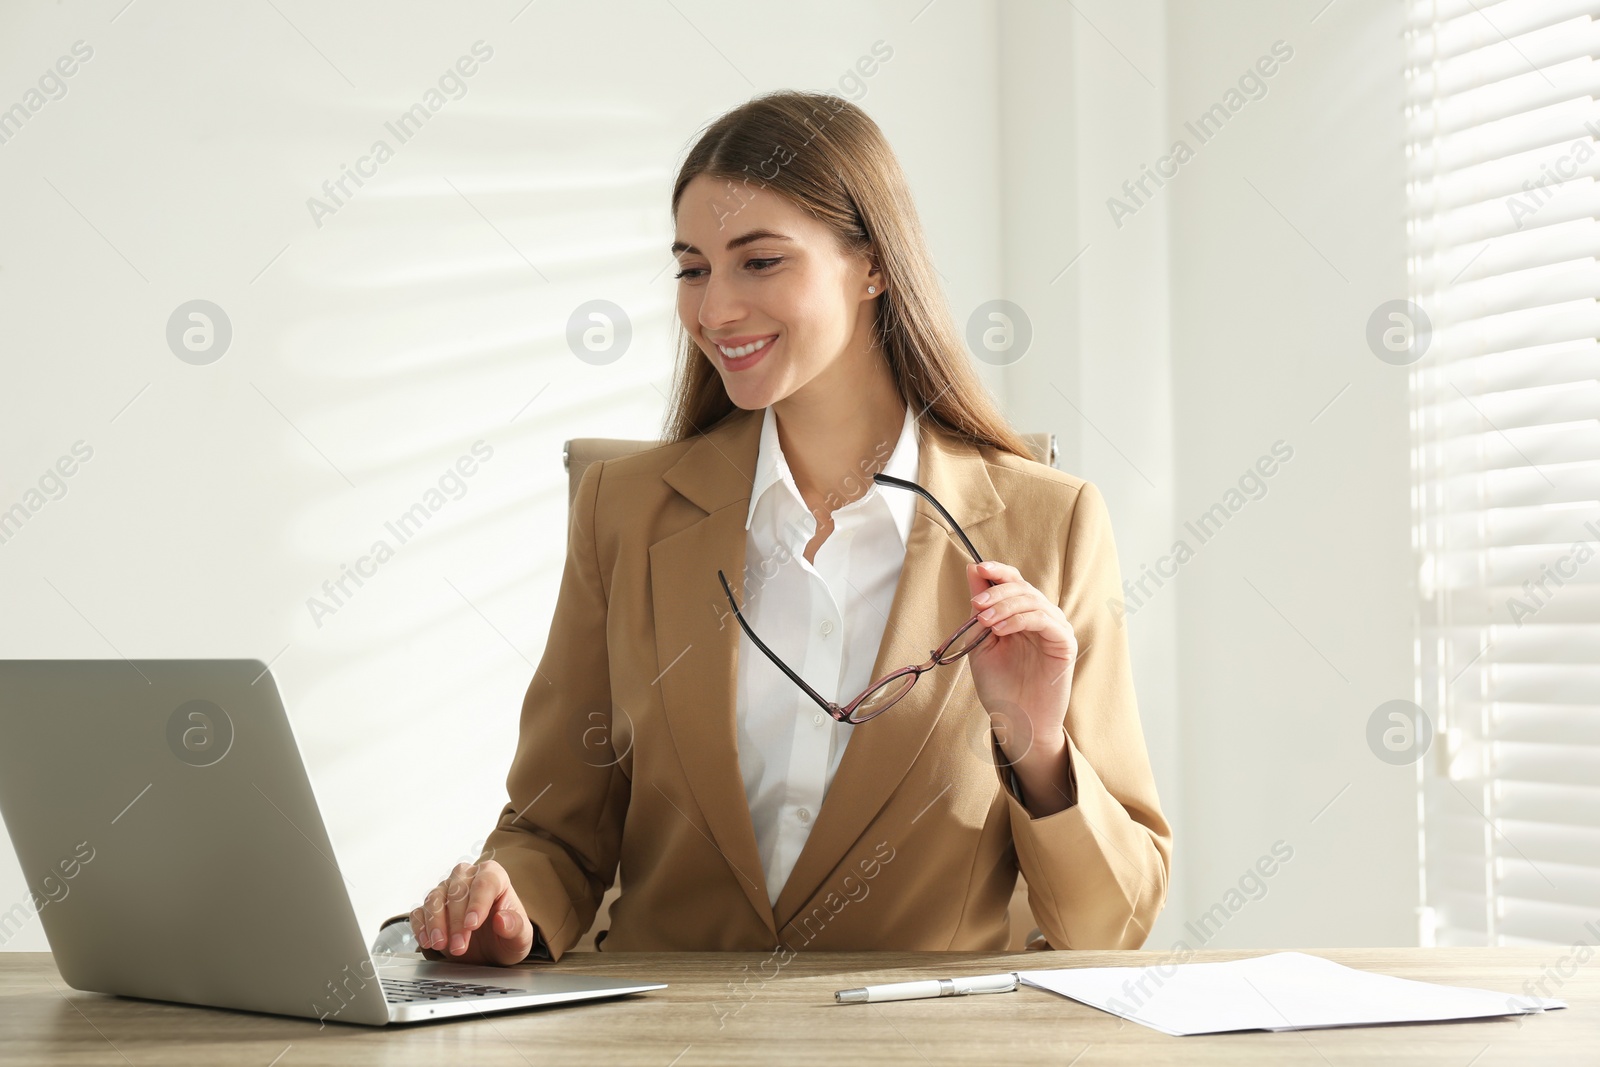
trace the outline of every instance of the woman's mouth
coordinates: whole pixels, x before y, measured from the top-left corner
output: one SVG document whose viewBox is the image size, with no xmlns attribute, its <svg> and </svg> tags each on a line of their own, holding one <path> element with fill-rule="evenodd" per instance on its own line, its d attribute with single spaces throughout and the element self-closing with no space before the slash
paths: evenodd
<svg viewBox="0 0 1600 1067">
<path fill-rule="evenodd" d="M 716 346 L 725 368 L 732 371 L 745 370 L 759 362 L 773 346 L 778 338 L 776 334 L 741 345 L 729 347 L 718 344 Z"/>
</svg>

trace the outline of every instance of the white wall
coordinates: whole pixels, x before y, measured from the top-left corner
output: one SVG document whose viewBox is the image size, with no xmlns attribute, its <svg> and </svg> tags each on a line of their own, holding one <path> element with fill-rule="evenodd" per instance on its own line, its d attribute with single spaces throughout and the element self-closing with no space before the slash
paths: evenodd
<svg viewBox="0 0 1600 1067">
<path fill-rule="evenodd" d="M 1414 768 L 1380 763 L 1365 744 L 1366 717 L 1385 699 L 1411 696 L 1411 584 L 1405 372 L 1376 360 L 1363 344 L 1366 317 L 1378 303 L 1405 294 L 1400 9 L 1376 0 L 1322 4 L 1079 1 L 1003 5 L 1007 204 L 1006 286 L 1029 313 L 1046 346 L 1011 367 L 1011 411 L 1018 424 L 1061 432 L 1064 467 L 1100 484 L 1110 504 L 1124 576 L 1135 581 L 1160 566 L 1170 575 L 1129 600 L 1128 624 L 1142 716 L 1164 806 L 1175 827 L 1174 884 L 1147 948 L 1416 944 L 1417 854 Z M 1185 528 L 1280 439 L 1294 454 L 1205 544 Z M 1185 128 L 1281 38 L 1294 52 L 1206 144 Z M 1164 184 L 1124 191 L 1183 139 L 1193 153 Z M 1194 550 L 1185 563 L 1169 557 L 1180 537 Z"/>
<path fill-rule="evenodd" d="M 1027 310 L 1035 347 L 1012 367 L 982 367 L 1019 428 L 1059 433 L 1063 467 L 1100 484 L 1110 504 L 1125 574 L 1137 576 L 1278 437 L 1293 443 L 1295 459 L 1128 622 L 1142 712 L 1164 804 L 1178 831 L 1176 884 L 1148 946 L 1165 949 L 1280 837 L 1296 849 L 1263 898 L 1234 914 L 1211 945 L 1414 943 L 1415 820 L 1410 778 L 1367 753 L 1362 731 L 1372 706 L 1410 690 L 1404 374 L 1366 353 L 1361 334 L 1370 308 L 1403 291 L 1397 13 L 1375 0 L 1342 0 L 1321 15 L 1276 4 L 834 2 L 789 8 L 718 2 L 250 5 L 8 6 L 0 16 L 0 104 L 7 105 L 80 38 L 95 54 L 0 153 L 7 240 L 0 248 L 0 500 L 9 503 L 79 438 L 96 454 L 0 554 L 0 656 L 255 656 L 273 660 L 364 924 L 405 908 L 457 858 L 473 854 L 499 808 L 522 695 L 549 626 L 565 541 L 564 438 L 655 434 L 670 374 L 669 180 L 701 124 L 760 90 L 830 87 L 881 39 L 894 53 L 854 96 L 884 127 L 908 173 L 958 320 L 999 295 Z M 1148 205 L 1115 226 L 1104 203 L 1280 36 L 1296 56 Z M 495 450 L 466 490 L 320 627 L 305 604 L 479 438 Z M 305 205 L 479 39 L 495 50 L 466 87 L 319 228 Z M 233 322 L 233 346 L 209 367 L 180 362 L 163 336 L 173 309 L 196 297 L 215 301 Z M 626 308 L 635 332 L 627 355 L 604 367 L 577 360 L 564 341 L 568 315 L 591 298 Z M 0 848 L 0 910 L 27 893 L 11 853 Z M 1346 275 L 1346 283 L 1243 180 L 1246 176 Z M 43 949 L 36 924 L 4 947 Z"/>
<path fill-rule="evenodd" d="M 1385 700 L 1411 697 L 1413 572 L 1410 560 L 1408 414 L 1405 370 L 1377 360 L 1363 339 L 1368 316 L 1378 304 L 1406 293 L 1401 5 L 1372 0 L 1304 4 L 1170 4 L 1169 138 L 1187 137 L 1196 152 L 1165 189 L 1171 220 L 1174 434 L 1179 444 L 1175 512 L 1180 524 L 1219 501 L 1245 470 L 1281 439 L 1294 456 L 1203 546 L 1159 595 L 1177 594 L 1190 910 L 1198 918 L 1279 839 L 1295 852 L 1267 882 L 1268 893 L 1234 913 L 1213 945 L 1254 946 L 1417 944 L 1418 871 L 1415 767 L 1383 764 L 1366 745 L 1367 717 Z M 1263 98 L 1246 102 L 1204 146 L 1184 129 L 1280 39 L 1294 52 L 1268 80 Z"/>
</svg>

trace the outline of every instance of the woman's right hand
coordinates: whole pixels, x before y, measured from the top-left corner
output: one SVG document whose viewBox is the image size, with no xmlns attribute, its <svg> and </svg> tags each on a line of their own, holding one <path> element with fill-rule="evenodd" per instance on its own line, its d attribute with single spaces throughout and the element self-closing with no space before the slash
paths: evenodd
<svg viewBox="0 0 1600 1067">
<path fill-rule="evenodd" d="M 411 929 L 426 957 L 456 962 L 507 966 L 524 961 L 533 946 L 534 928 L 503 867 L 492 859 L 476 864 L 461 863 L 425 896 L 422 906 L 411 911 Z"/>
</svg>

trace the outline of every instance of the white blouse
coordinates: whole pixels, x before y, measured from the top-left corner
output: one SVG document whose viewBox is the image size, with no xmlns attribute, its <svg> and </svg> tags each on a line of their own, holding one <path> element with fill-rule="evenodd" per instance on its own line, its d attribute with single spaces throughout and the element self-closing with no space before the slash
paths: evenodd
<svg viewBox="0 0 1600 1067">
<path fill-rule="evenodd" d="M 896 590 L 915 509 L 916 493 L 872 484 L 863 496 L 832 512 L 834 527 L 810 564 L 803 555 L 819 524 L 798 490 L 780 445 L 774 412 L 769 406 L 764 413 L 747 523 L 747 554 L 741 612 L 765 644 L 824 697 L 842 703 L 867 687 Z M 855 726 L 834 721 L 741 632 L 737 666 L 737 736 L 739 763 L 771 901 L 774 905 L 804 845 Z M 905 479 L 919 480 L 917 421 L 908 405 L 901 431 L 882 472 Z M 860 491 L 858 486 L 840 486 L 835 493 L 841 498 Z M 890 445 L 886 442 L 867 462 L 875 462 Z"/>
</svg>

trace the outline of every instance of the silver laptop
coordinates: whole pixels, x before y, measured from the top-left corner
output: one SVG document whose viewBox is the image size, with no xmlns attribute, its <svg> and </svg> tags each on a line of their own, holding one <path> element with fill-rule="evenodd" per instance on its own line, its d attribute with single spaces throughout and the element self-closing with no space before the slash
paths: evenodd
<svg viewBox="0 0 1600 1067">
<path fill-rule="evenodd" d="M 0 660 L 0 807 L 33 899 L 0 915 L 7 938 L 36 911 L 62 976 L 76 990 L 370 1025 L 402 1023 L 605 998 L 665 988 L 664 984 L 576 975 L 550 964 L 500 968 L 424 960 L 418 955 L 373 955 L 365 943 L 273 677 L 258 660 Z M 396 812 L 431 769 L 419 765 L 414 782 L 392 782 Z"/>
</svg>

